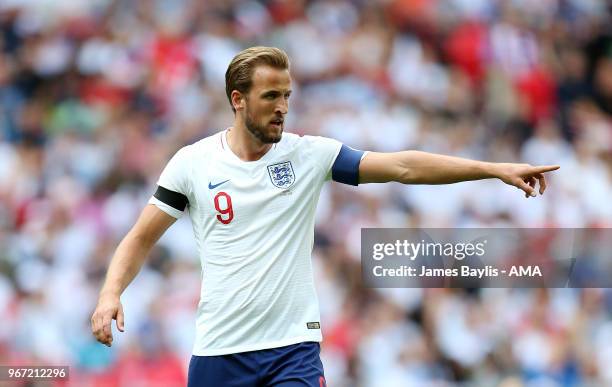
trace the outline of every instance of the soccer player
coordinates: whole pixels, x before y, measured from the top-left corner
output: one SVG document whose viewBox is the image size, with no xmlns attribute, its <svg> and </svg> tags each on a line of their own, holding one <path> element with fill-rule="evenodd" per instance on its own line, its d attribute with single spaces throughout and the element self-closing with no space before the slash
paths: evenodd
<svg viewBox="0 0 612 387">
<path fill-rule="evenodd" d="M 311 267 L 315 211 L 321 187 L 329 179 L 346 184 L 396 182 L 407 184 L 443 184 L 490 178 L 497 178 L 524 191 L 526 197 L 535 196 L 536 182 L 542 195 L 546 187 L 544 173 L 555 170 L 558 166 L 532 166 L 525 164 L 488 163 L 415 151 L 391 153 L 364 152 L 350 148 L 333 139 L 283 133 L 285 116 L 288 112 L 291 87 L 288 57 L 281 49 L 253 46 L 234 57 L 226 72 L 226 93 L 235 115 L 233 126 L 179 150 L 161 173 L 156 191 L 132 228 L 119 245 L 112 259 L 91 321 L 93 334 L 101 343 L 112 346 L 111 322 L 114 318 L 119 331 L 124 331 L 124 313 L 119 297 L 139 271 L 149 251 L 166 229 L 188 209 L 192 222 L 202 268 L 201 299 L 197 308 L 196 339 L 188 373 L 188 386 L 325 386 L 319 343 L 322 339 L 318 303 Z"/>
</svg>

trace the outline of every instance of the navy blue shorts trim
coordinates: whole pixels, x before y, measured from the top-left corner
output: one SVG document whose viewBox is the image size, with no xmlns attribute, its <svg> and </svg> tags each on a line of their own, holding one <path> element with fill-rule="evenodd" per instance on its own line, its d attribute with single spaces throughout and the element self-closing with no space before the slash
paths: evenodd
<svg viewBox="0 0 612 387">
<path fill-rule="evenodd" d="M 320 344 L 316 342 L 305 342 L 283 347 L 218 356 L 192 356 L 189 366 L 188 377 L 188 387 L 311 387 L 326 387 L 323 367 L 320 357 Z"/>
</svg>

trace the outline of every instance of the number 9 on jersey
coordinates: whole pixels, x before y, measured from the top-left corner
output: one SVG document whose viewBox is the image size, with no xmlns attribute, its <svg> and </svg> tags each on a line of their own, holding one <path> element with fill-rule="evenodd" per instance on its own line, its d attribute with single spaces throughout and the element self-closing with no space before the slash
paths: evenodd
<svg viewBox="0 0 612 387">
<path fill-rule="evenodd" d="M 214 197 L 214 202 L 215 208 L 218 213 L 216 217 L 220 222 L 224 224 L 228 224 L 232 221 L 234 216 L 231 199 L 230 195 L 225 192 L 221 191 Z"/>
</svg>

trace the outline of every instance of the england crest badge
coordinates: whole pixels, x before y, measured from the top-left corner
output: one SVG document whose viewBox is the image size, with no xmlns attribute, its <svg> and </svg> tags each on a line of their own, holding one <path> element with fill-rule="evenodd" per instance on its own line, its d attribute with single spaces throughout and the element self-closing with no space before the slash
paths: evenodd
<svg viewBox="0 0 612 387">
<path fill-rule="evenodd" d="M 271 179 L 273 185 L 277 187 L 282 189 L 286 189 L 290 187 L 294 184 L 295 180 L 295 175 L 290 160 L 285 162 L 279 163 L 267 166 L 268 172 Z"/>
</svg>

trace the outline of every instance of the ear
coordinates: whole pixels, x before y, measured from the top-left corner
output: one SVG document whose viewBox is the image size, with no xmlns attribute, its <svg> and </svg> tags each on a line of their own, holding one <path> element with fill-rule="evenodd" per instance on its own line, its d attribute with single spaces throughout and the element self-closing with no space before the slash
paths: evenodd
<svg viewBox="0 0 612 387">
<path fill-rule="evenodd" d="M 237 90 L 233 90 L 231 93 L 231 99 L 232 105 L 236 111 L 238 111 L 244 109 L 245 99 L 246 99 L 244 94 L 243 94 Z"/>
</svg>

